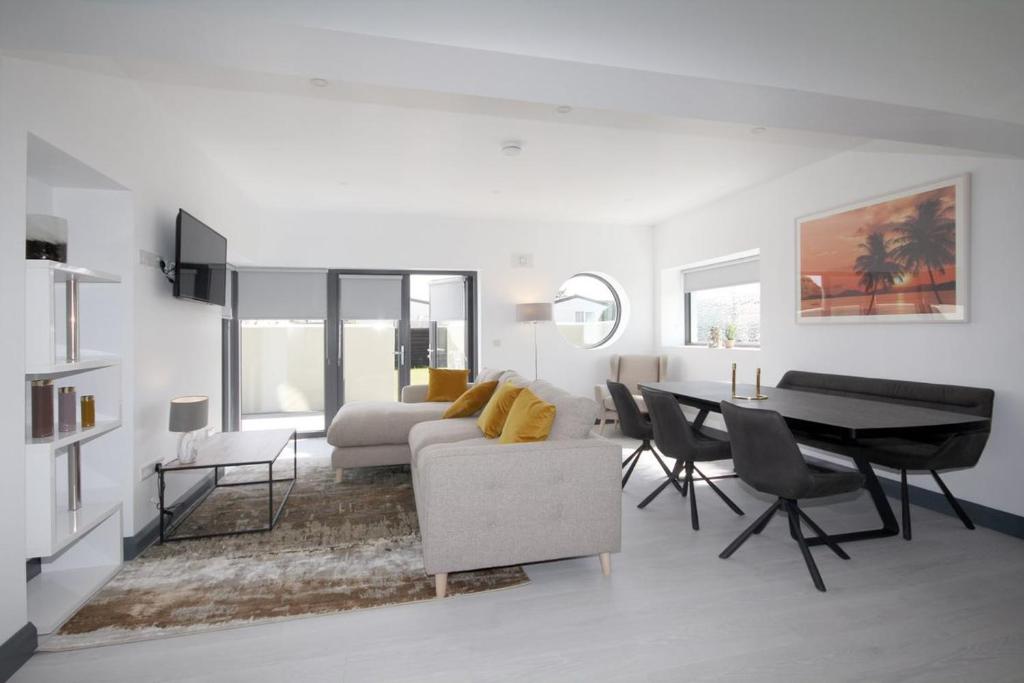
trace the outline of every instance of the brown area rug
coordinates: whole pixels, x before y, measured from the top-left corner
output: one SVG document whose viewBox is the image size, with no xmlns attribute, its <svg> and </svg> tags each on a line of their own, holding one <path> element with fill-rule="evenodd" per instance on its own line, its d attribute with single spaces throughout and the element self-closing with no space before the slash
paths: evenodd
<svg viewBox="0 0 1024 683">
<path fill-rule="evenodd" d="M 328 457 L 299 454 L 299 478 L 274 531 L 153 545 L 134 561 L 126 563 L 120 572 L 56 633 L 40 642 L 40 650 L 58 651 L 173 636 L 344 611 L 434 599 L 434 580 L 424 572 L 411 480 L 407 467 L 346 469 L 344 482 L 335 484 Z M 267 513 L 266 484 L 216 489 L 175 533 L 180 535 L 264 525 Z M 521 566 L 452 574 L 449 579 L 449 594 L 475 593 L 523 585 L 529 581 Z M 266 479 L 266 469 L 235 468 L 226 480 Z M 274 476 L 283 477 L 291 475 L 291 458 L 283 455 Z M 279 501 L 287 484 L 275 484 L 275 495 Z"/>
</svg>

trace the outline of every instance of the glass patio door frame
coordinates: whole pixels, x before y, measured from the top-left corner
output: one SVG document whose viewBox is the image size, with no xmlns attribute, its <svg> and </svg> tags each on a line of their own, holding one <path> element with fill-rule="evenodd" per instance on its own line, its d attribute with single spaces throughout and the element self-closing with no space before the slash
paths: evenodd
<svg viewBox="0 0 1024 683">
<path fill-rule="evenodd" d="M 412 355 L 411 312 L 411 275 L 461 276 L 465 279 L 467 365 L 471 378 L 475 375 L 477 367 L 477 340 L 476 317 L 477 283 L 475 271 L 416 270 L 330 269 L 327 278 L 327 321 L 325 326 L 326 350 L 324 362 L 325 384 L 325 429 L 329 426 L 334 415 L 345 401 L 344 359 L 342 353 L 344 338 L 343 322 L 340 318 L 340 276 L 348 275 L 365 276 L 394 276 L 402 278 L 401 291 L 401 318 L 398 322 L 396 354 L 399 358 L 399 377 L 396 401 L 400 400 L 402 389 L 410 384 Z M 436 350 L 430 354 L 431 367 L 436 361 Z M 433 351 L 435 335 L 431 329 L 431 346 Z"/>
</svg>

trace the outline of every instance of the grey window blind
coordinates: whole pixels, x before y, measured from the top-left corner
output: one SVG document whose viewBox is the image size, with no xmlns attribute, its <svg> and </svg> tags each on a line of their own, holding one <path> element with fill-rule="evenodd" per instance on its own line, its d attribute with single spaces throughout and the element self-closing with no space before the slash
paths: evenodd
<svg viewBox="0 0 1024 683">
<path fill-rule="evenodd" d="M 339 313 L 341 319 L 350 321 L 361 320 L 400 320 L 402 316 L 402 277 L 387 275 L 340 275 L 340 284 Z"/>
<path fill-rule="evenodd" d="M 237 318 L 242 319 L 325 319 L 327 310 L 327 287 L 326 270 L 251 269 L 238 269 L 238 305 Z"/>
<path fill-rule="evenodd" d="M 430 321 L 452 321 L 465 320 L 466 316 L 465 285 L 465 278 L 460 276 L 429 282 L 429 293 Z"/>
<path fill-rule="evenodd" d="M 698 269 L 683 271 L 683 287 L 685 292 L 690 292 L 756 282 L 760 281 L 759 259 L 753 258 L 710 266 Z"/>
</svg>

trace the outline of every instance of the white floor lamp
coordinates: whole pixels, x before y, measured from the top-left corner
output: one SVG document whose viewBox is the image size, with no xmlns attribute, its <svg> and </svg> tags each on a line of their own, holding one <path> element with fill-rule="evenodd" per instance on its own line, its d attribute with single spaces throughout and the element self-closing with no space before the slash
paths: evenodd
<svg viewBox="0 0 1024 683">
<path fill-rule="evenodd" d="M 518 322 L 524 322 L 529 323 L 533 326 L 534 346 L 534 351 L 535 379 L 538 379 L 538 356 L 537 333 L 537 325 L 544 322 L 549 322 L 553 320 L 553 307 L 552 303 L 537 302 L 533 303 L 524 303 L 516 305 L 516 318 Z"/>
</svg>

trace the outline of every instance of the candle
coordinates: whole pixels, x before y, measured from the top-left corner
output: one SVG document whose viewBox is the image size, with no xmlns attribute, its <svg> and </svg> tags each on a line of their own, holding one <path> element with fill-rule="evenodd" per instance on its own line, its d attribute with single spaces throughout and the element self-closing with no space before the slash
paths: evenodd
<svg viewBox="0 0 1024 683">
<path fill-rule="evenodd" d="M 731 366 L 731 395 L 734 396 L 736 395 L 736 372 L 737 366 L 735 362 Z"/>
<path fill-rule="evenodd" d="M 755 396 L 760 398 L 761 392 L 761 369 L 757 367 L 756 374 L 756 385 Z"/>
</svg>

